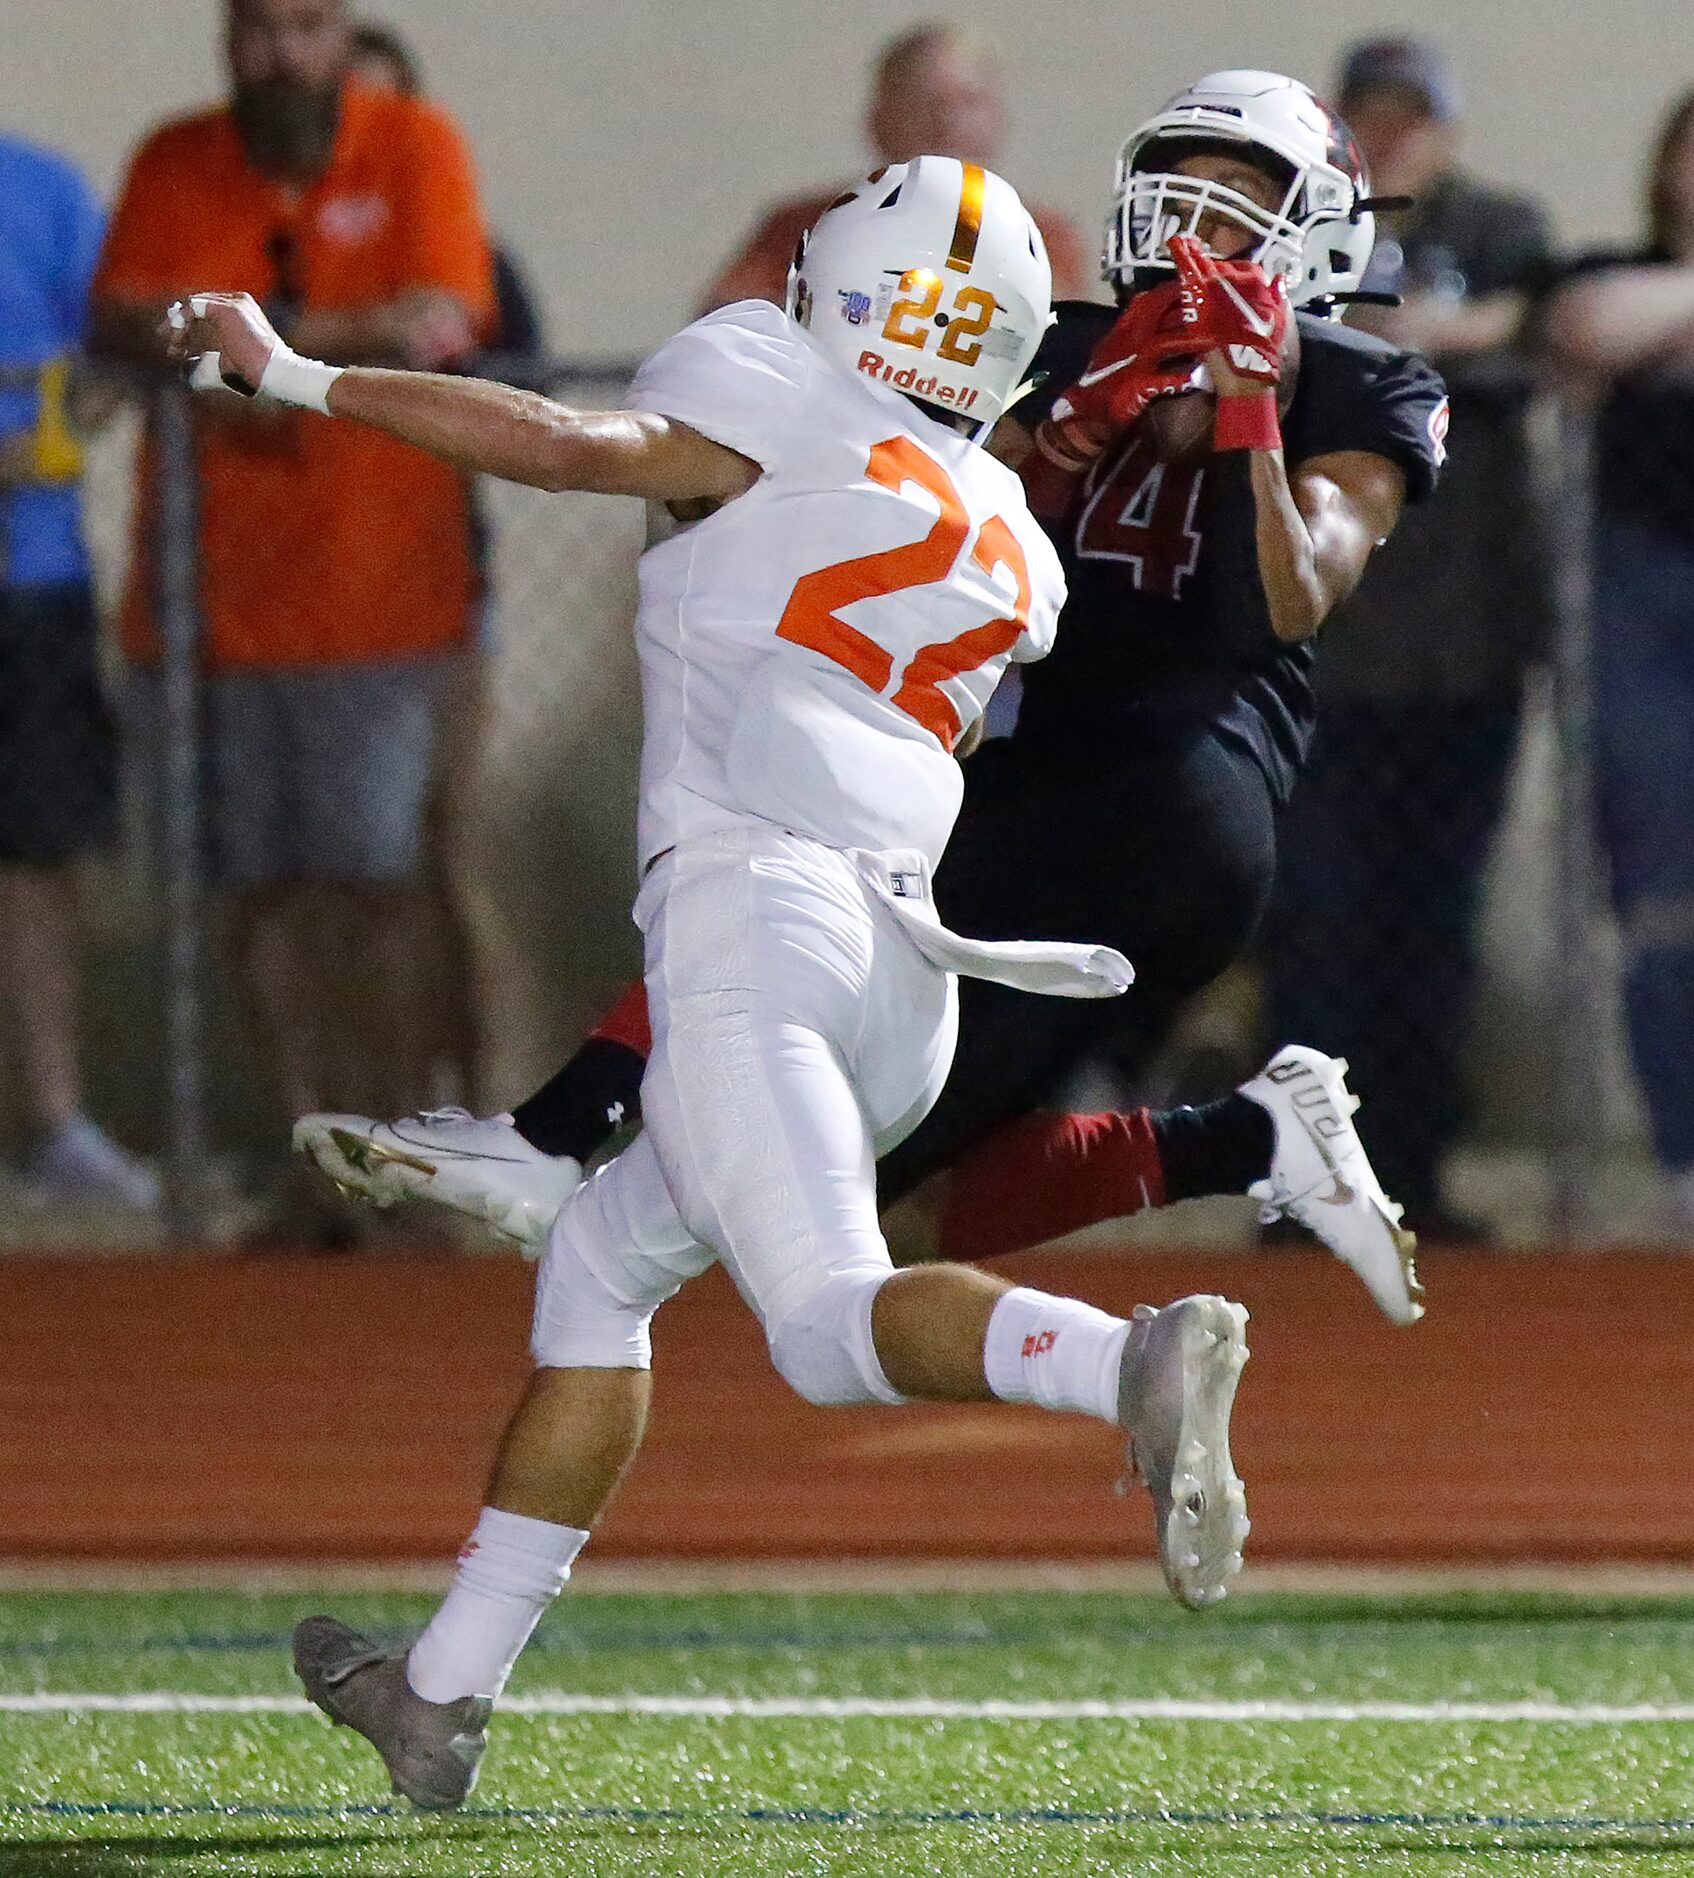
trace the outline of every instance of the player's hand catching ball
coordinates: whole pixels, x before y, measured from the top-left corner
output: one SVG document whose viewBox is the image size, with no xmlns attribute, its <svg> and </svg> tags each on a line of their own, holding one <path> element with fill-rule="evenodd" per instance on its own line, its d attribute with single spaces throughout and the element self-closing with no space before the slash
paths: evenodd
<svg viewBox="0 0 1694 1878">
<path fill-rule="evenodd" d="M 1110 439 L 1137 421 L 1155 397 L 1181 389 L 1189 382 L 1203 347 L 1196 341 L 1178 284 L 1174 283 L 1136 295 L 1092 353 L 1086 369 L 1054 405 L 1055 420 L 1076 422 Z"/>
<path fill-rule="evenodd" d="M 1284 279 L 1270 276 L 1253 260 L 1219 260 L 1192 236 L 1176 236 L 1168 243 L 1186 302 L 1193 310 L 1192 333 L 1206 344 L 1206 362 L 1217 393 L 1223 397 L 1249 395 L 1277 387 L 1280 381 L 1292 317 Z"/>
<path fill-rule="evenodd" d="M 1086 368 L 1059 398 L 1033 435 L 1034 448 L 1020 469 L 1032 512 L 1052 519 L 1062 513 L 1073 496 L 1079 478 L 1112 442 L 1138 422 L 1156 401 L 1188 387 L 1199 364 L 1199 348 L 1190 340 L 1179 348 L 1174 339 L 1187 320 L 1177 282 L 1135 296 L 1092 352 Z"/>
</svg>

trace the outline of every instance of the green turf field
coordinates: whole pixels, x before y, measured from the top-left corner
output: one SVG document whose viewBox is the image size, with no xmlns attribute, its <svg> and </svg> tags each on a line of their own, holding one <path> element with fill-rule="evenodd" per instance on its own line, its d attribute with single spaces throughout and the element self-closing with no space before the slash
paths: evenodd
<svg viewBox="0 0 1694 1878">
<path fill-rule="evenodd" d="M 0 1878 L 105 1878 L 118 1873 L 669 1874 L 863 1874 L 974 1878 L 1013 1873 L 1212 1874 L 1694 1872 L 1694 1600 L 1457 1594 L 1376 1599 L 1249 1594 L 1200 1619 L 1141 1594 L 579 1596 L 557 1607 L 519 1668 L 471 1806 L 454 1818 L 418 1818 L 386 1800 L 378 1762 L 362 1741 L 296 1709 L 286 1644 L 293 1620 L 325 1605 L 382 1637 L 403 1637 L 431 1606 L 416 1596 L 23 1593 L 0 1597 Z"/>
</svg>

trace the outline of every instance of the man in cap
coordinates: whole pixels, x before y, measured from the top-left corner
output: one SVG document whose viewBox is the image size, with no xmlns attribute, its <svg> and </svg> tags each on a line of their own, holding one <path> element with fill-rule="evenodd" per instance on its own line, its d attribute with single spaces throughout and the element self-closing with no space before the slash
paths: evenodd
<svg viewBox="0 0 1694 1878">
<path fill-rule="evenodd" d="M 1379 210 L 1379 237 L 1364 289 L 1399 294 L 1399 307 L 1359 306 L 1350 319 L 1433 361 L 1449 385 L 1459 446 L 1430 502 L 1409 513 L 1331 625 L 1317 676 L 1322 728 L 1290 816 L 1269 932 L 1271 1030 L 1345 1052 L 1372 1117 L 1373 1159 L 1423 1239 L 1474 1239 L 1480 1229 L 1444 1203 L 1441 1165 L 1463 1122 L 1461 1065 L 1473 986 L 1479 890 L 1518 737 L 1524 674 L 1545 640 L 1546 573 L 1531 517 L 1522 426 L 1531 373 L 1516 343 L 1527 291 L 1547 264 L 1550 230 L 1540 206 L 1482 184 L 1458 166 L 1464 99 L 1446 57 L 1428 41 L 1390 37 L 1359 43 L 1342 58 L 1336 105 L 1359 142 L 1377 200 L 1408 197 L 1408 206 Z"/>
</svg>

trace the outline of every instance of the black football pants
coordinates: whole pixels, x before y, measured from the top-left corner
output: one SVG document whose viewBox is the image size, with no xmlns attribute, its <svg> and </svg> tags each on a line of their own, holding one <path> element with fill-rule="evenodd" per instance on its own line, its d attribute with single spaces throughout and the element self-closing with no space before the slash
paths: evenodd
<svg viewBox="0 0 1694 1878">
<path fill-rule="evenodd" d="M 965 764 L 965 805 L 936 879 L 937 908 L 948 926 L 971 937 L 1070 940 L 1111 944 L 1131 959 L 1137 981 L 1120 1000 L 1075 1000 L 1029 995 L 978 980 L 962 980 L 958 1053 L 941 1099 L 916 1132 L 878 1163 L 879 1192 L 885 1203 L 898 1199 L 1012 1119 L 1049 1102 L 1070 1072 L 1097 1051 L 1144 1064 L 1165 1040 L 1183 1004 L 1244 952 L 1268 900 L 1275 866 L 1277 813 L 1264 771 L 1248 750 L 1203 729 L 1163 730 L 1136 749 L 1053 751 L 1011 739 L 988 744 Z"/>
</svg>

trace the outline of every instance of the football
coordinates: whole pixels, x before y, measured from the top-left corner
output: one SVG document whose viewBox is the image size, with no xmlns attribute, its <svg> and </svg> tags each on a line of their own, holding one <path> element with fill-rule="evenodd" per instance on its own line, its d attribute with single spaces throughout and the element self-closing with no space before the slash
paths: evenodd
<svg viewBox="0 0 1694 1878">
<path fill-rule="evenodd" d="M 1212 392 L 1198 388 L 1160 396 L 1139 421 L 1159 460 L 1172 464 L 1193 465 L 1211 454 L 1216 401 Z M 1278 388 L 1278 412 L 1286 417 L 1297 381 L 1300 356 L 1300 340 L 1297 320 L 1290 319 L 1282 351 L 1282 373 Z"/>
<path fill-rule="evenodd" d="M 1161 462 L 1191 466 L 1210 455 L 1215 414 L 1215 396 L 1207 391 L 1195 389 L 1161 396 L 1150 405 L 1140 420 L 1140 427 Z"/>
</svg>

